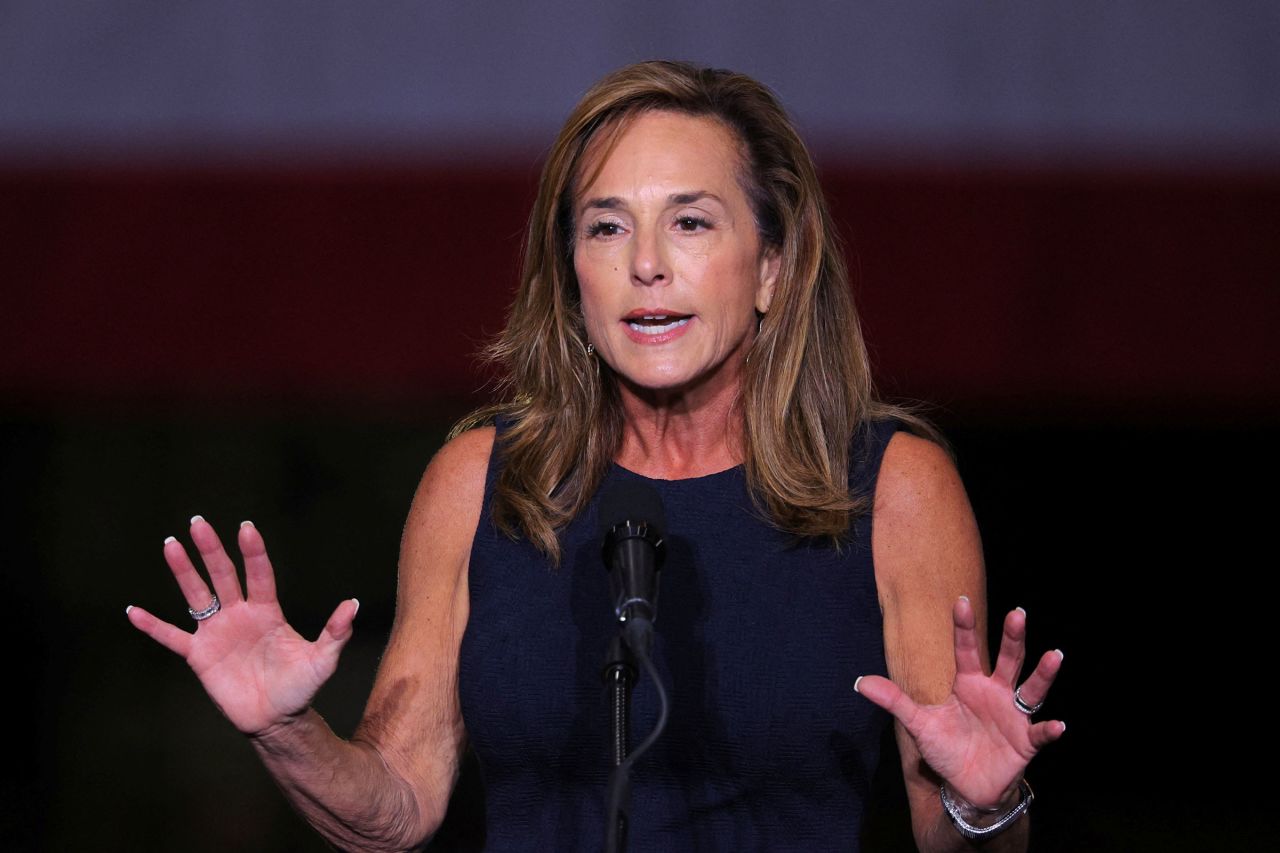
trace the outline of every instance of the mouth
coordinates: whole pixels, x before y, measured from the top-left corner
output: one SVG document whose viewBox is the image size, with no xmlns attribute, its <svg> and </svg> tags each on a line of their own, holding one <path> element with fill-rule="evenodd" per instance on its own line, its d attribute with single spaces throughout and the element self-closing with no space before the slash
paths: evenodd
<svg viewBox="0 0 1280 853">
<path fill-rule="evenodd" d="M 672 332 L 686 325 L 690 320 L 692 315 L 669 312 L 633 312 L 622 319 L 633 332 L 643 335 L 658 336 Z"/>
</svg>

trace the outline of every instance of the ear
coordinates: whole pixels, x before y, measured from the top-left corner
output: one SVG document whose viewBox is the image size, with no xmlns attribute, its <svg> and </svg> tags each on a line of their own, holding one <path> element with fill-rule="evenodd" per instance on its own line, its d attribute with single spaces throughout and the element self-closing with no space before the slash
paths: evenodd
<svg viewBox="0 0 1280 853">
<path fill-rule="evenodd" d="M 775 248 L 769 248 L 764 251 L 760 261 L 760 282 L 757 289 L 755 305 L 758 312 L 762 314 L 767 313 L 773 299 L 775 287 L 780 268 L 780 252 Z"/>
</svg>

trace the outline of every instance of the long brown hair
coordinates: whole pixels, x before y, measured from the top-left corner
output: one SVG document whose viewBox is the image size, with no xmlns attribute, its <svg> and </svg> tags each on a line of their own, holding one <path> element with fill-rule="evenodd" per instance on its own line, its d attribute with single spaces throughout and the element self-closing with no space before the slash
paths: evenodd
<svg viewBox="0 0 1280 853">
<path fill-rule="evenodd" d="M 918 423 L 910 414 L 875 400 L 867 355 L 840 246 L 810 157 L 784 110 L 767 87 L 742 74 L 667 60 L 633 64 L 611 73 L 589 90 L 569 116 L 546 160 L 528 228 L 520 286 L 504 330 L 485 355 L 503 368 L 498 402 L 473 413 L 454 427 L 454 435 L 503 415 L 509 423 L 496 450 L 503 464 L 493 497 L 492 519 L 508 536 L 523 534 L 557 563 L 561 553 L 556 531 L 584 509 L 621 446 L 623 418 L 616 381 L 608 367 L 589 355 L 573 260 L 573 201 L 585 150 L 596 136 L 617 131 L 629 118 L 652 109 L 715 118 L 733 131 L 743 147 L 743 186 L 751 203 L 763 247 L 779 253 L 780 267 L 770 308 L 749 351 L 740 390 L 746 479 L 759 509 L 776 527 L 803 537 L 830 537 L 837 542 L 848 533 L 852 514 L 865 510 L 867 498 L 849 495 L 850 440 L 857 425 L 870 418 L 894 414 Z"/>
</svg>

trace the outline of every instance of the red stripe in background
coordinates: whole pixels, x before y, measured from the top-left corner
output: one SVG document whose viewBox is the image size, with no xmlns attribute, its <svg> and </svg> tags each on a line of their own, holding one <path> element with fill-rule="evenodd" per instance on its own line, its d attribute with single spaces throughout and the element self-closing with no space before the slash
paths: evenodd
<svg viewBox="0 0 1280 853">
<path fill-rule="evenodd" d="M 72 404 L 79 400 L 150 398 L 232 400 L 272 398 L 405 402 L 474 392 L 482 380 L 473 355 L 487 335 L 500 328 L 516 275 L 523 227 L 534 193 L 534 174 L 474 169 L 183 170 L 123 168 L 0 173 L 0 392 L 5 398 Z M 1280 175 L 1167 175 L 1117 172 L 1007 173 L 936 169 L 830 170 L 824 180 L 859 274 L 858 292 L 883 385 L 893 392 L 926 397 L 959 409 L 1156 412 L 1280 414 L 1280 366 L 1275 341 L 1280 312 Z"/>
</svg>

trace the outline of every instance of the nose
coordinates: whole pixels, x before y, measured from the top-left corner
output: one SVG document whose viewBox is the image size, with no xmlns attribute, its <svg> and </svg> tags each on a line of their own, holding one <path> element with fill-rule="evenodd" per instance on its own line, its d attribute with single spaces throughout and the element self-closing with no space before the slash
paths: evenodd
<svg viewBox="0 0 1280 853">
<path fill-rule="evenodd" d="M 657 229 L 642 228 L 637 230 L 632 241 L 631 274 L 634 285 L 651 286 L 670 283 L 670 270 L 663 243 Z"/>
</svg>

